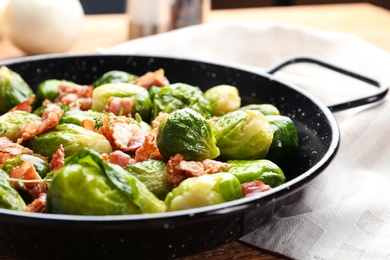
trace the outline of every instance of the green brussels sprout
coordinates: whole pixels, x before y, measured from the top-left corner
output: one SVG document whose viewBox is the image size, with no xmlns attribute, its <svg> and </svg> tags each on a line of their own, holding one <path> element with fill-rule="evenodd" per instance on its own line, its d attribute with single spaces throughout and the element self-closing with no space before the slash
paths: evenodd
<svg viewBox="0 0 390 260">
<path fill-rule="evenodd" d="M 15 142 L 19 138 L 16 136 L 21 127 L 27 123 L 32 122 L 40 123 L 41 121 L 41 117 L 37 115 L 23 111 L 22 111 L 14 110 L 16 111 L 8 112 L 0 116 L 0 137 L 6 137 L 11 140 Z"/>
<path fill-rule="evenodd" d="M 247 105 L 240 108 L 240 110 L 255 110 L 259 111 L 264 115 L 266 116 L 271 115 L 280 115 L 280 113 L 279 111 L 274 105 L 270 104 L 249 104 L 251 105 Z"/>
<path fill-rule="evenodd" d="M 189 108 L 185 108 L 173 112 L 166 117 L 160 124 L 156 140 L 158 149 L 159 149 L 161 155 L 166 159 L 177 154 L 181 154 L 185 160 L 201 161 L 205 159 L 215 159 L 219 154 L 219 150 L 216 145 L 216 141 L 210 125 L 202 115 L 195 111 Z"/>
<path fill-rule="evenodd" d="M 69 111 L 65 111 L 62 117 L 61 116 L 60 124 L 68 123 L 77 125 L 81 126 L 82 125 L 82 121 L 86 119 L 90 119 L 93 120 L 99 117 L 103 113 L 90 110 L 86 111 L 78 110 L 67 110 Z"/>
<path fill-rule="evenodd" d="M 241 105 L 241 100 L 238 89 L 236 87 L 228 85 L 219 85 L 209 89 L 204 92 L 205 98 L 209 100 L 211 104 L 214 117 L 215 116 L 220 116 L 239 109 Z"/>
<path fill-rule="evenodd" d="M 37 88 L 36 92 L 36 96 L 33 104 L 33 108 L 35 109 L 41 106 L 43 101 L 47 99 L 48 100 L 53 101 L 58 97 L 59 93 L 59 85 L 63 82 L 67 82 L 67 81 L 55 79 L 49 79 L 40 83 Z"/>
<path fill-rule="evenodd" d="M 274 131 L 274 135 L 273 140 L 268 153 L 265 158 L 271 160 L 285 170 L 289 168 L 298 156 L 299 152 L 299 144 L 297 131 L 295 126 L 293 122 L 289 117 L 283 116 L 266 116 L 266 117 Z"/>
<path fill-rule="evenodd" d="M 157 117 L 160 112 L 170 113 L 177 110 L 184 108 L 190 108 L 196 111 L 202 115 L 207 118 L 212 116 L 212 110 L 210 102 L 205 98 L 203 92 L 197 87 L 182 83 L 175 83 L 159 88 L 159 90 L 153 92 L 154 97 L 153 100 L 152 118 Z"/>
<path fill-rule="evenodd" d="M 237 110 L 221 117 L 215 122 L 213 129 L 217 142 L 217 146 L 220 150 L 220 155 L 219 159 L 223 160 L 244 159 L 261 159 L 265 157 L 272 142 L 273 136 L 273 131 L 268 121 L 261 112 L 254 110 Z"/>
<path fill-rule="evenodd" d="M 99 86 L 111 83 L 134 83 L 138 77 L 136 75 L 130 74 L 128 72 L 116 70 L 112 70 L 114 71 L 109 71 L 105 73 L 95 81 L 91 84 L 95 88 Z"/>
<path fill-rule="evenodd" d="M 149 94 L 148 90 L 140 86 L 135 85 L 130 83 L 110 83 L 112 84 L 107 84 L 96 87 L 93 91 L 92 105 L 91 110 L 100 112 L 104 111 L 109 98 L 113 96 L 116 97 L 134 97 L 134 103 L 132 111 L 132 115 L 133 117 L 138 113 L 143 120 L 148 120 L 152 106 L 152 103 Z"/>
<path fill-rule="evenodd" d="M 35 169 L 40 176 L 41 178 L 45 178 L 48 172 L 49 174 L 50 170 L 50 165 L 48 162 L 41 158 L 36 156 L 26 154 L 22 154 L 11 158 L 5 161 L 1 166 L 1 168 L 9 174 L 12 170 L 13 168 L 18 166 L 24 161 L 29 161 L 33 164 Z"/>
<path fill-rule="evenodd" d="M 172 189 L 172 183 L 168 181 L 168 174 L 166 170 L 166 163 L 162 161 L 156 160 L 146 160 L 148 161 L 139 162 L 128 166 L 127 170 L 133 175 L 143 182 L 151 192 L 155 194 L 157 198 L 164 200 L 166 196 Z"/>
<path fill-rule="evenodd" d="M 2 102 L 0 102 L 0 115 L 5 113 L 20 103 L 24 101 L 28 100 L 33 92 L 32 90 L 19 74 L 13 71 L 5 66 L 0 66 L 0 98 Z"/>
<path fill-rule="evenodd" d="M 82 149 L 67 160 L 61 169 L 55 172 L 47 193 L 47 202 L 46 211 L 50 213 L 85 215 L 113 215 L 164 212 L 166 209 L 165 203 L 157 198 L 143 183 L 124 169 L 119 166 L 105 162 L 97 152 L 89 149 Z"/>
<path fill-rule="evenodd" d="M 15 210 L 23 211 L 26 207 L 26 205 L 24 201 L 17 191 L 13 186 L 8 180 L 9 176 L 5 171 L 0 169 L 0 208 Z"/>
<path fill-rule="evenodd" d="M 183 181 L 166 196 L 165 202 L 168 208 L 168 211 L 174 211 L 212 205 L 235 200 L 243 197 L 243 194 L 240 182 L 235 176 L 229 173 L 223 172 L 222 173 L 208 174 L 204 174 L 197 177 L 188 178 Z"/>
<path fill-rule="evenodd" d="M 284 174 L 280 167 L 271 161 L 264 159 L 259 160 L 230 160 L 226 162 L 232 166 L 227 169 L 227 171 L 235 176 L 239 180 L 241 184 L 249 182 L 257 181 L 261 181 L 271 187 L 275 187 L 280 185 L 284 183 L 286 179 Z"/>
<path fill-rule="evenodd" d="M 52 154 L 56 151 L 61 144 L 63 145 L 65 152 L 65 156 L 67 157 L 74 154 L 78 151 L 84 148 L 90 148 L 96 150 L 97 152 L 110 154 L 109 153 L 113 150 L 108 140 L 102 135 L 86 129 L 80 126 L 72 124 L 59 124 L 54 128 L 45 133 L 36 136 L 26 142 L 26 146 L 28 147 L 37 153 L 49 158 L 51 158 Z"/>
</svg>

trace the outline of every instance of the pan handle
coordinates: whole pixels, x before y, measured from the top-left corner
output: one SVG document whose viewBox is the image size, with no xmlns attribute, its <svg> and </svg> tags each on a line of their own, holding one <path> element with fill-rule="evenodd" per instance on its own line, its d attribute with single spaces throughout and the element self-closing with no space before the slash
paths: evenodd
<svg viewBox="0 0 390 260">
<path fill-rule="evenodd" d="M 340 111 L 355 107 L 360 106 L 379 101 L 385 97 L 388 91 L 388 86 L 383 84 L 383 82 L 378 81 L 365 76 L 359 74 L 334 65 L 317 58 L 306 56 L 295 56 L 297 57 L 292 57 L 286 60 L 267 69 L 268 74 L 273 74 L 288 65 L 299 63 L 313 63 L 329 69 L 351 77 L 367 83 L 374 86 L 379 89 L 373 94 L 360 98 L 348 101 L 343 102 L 328 106 L 329 109 L 333 112 Z"/>
</svg>

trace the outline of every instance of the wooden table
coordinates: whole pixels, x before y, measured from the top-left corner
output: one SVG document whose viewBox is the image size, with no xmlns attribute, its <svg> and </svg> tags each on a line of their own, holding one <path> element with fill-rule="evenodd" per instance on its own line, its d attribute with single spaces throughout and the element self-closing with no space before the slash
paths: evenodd
<svg viewBox="0 0 390 260">
<path fill-rule="evenodd" d="M 361 3 L 356 4 L 348 4 L 305 6 L 279 7 L 254 8 L 226 10 L 213 10 L 208 14 L 207 22 L 212 22 L 230 19 L 260 21 L 278 21 L 302 24 L 308 26 L 322 30 L 343 32 L 355 35 L 385 50 L 390 52 L 390 11 L 369 4 Z M 86 17 L 82 33 L 79 39 L 69 51 L 69 53 L 91 53 L 95 52 L 97 47 L 110 47 L 128 40 L 128 26 L 126 14 L 114 14 L 112 15 L 88 15 Z M 209 258 L 216 259 L 289 259 L 283 256 L 245 245 L 239 242 L 233 242 L 209 251 L 182 259 L 188 260 Z M 27 55 L 11 44 L 9 40 L 3 38 L 0 41 L 0 60 L 21 57 Z M 13 258 L 0 258 L 1 259 L 15 259 Z"/>
</svg>

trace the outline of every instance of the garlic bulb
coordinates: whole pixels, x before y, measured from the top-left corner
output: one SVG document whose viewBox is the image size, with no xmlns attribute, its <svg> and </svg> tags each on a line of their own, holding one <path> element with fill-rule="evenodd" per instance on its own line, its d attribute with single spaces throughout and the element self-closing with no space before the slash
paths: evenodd
<svg viewBox="0 0 390 260">
<path fill-rule="evenodd" d="M 3 20 L 4 34 L 19 48 L 31 55 L 49 53 L 65 52 L 73 45 L 80 35 L 84 16 L 84 12 L 79 0 L 10 0 L 4 12 Z"/>
</svg>

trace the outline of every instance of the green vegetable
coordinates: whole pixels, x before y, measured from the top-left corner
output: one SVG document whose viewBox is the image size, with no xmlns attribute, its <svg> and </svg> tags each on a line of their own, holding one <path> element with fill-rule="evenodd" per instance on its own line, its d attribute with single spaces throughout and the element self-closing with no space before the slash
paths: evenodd
<svg viewBox="0 0 390 260">
<path fill-rule="evenodd" d="M 213 129 L 217 142 L 217 146 L 220 150 L 221 154 L 219 159 L 223 160 L 244 159 L 261 159 L 265 157 L 272 142 L 273 136 L 273 131 L 269 123 L 265 117 L 261 112 L 254 110 L 237 110 L 220 117 L 215 123 Z"/>
<path fill-rule="evenodd" d="M 296 128 L 293 122 L 289 117 L 283 116 L 266 116 L 266 117 L 274 131 L 274 137 L 266 158 L 274 162 L 278 165 L 285 170 L 289 168 L 293 163 L 299 154 L 299 147 L 298 136 Z"/>
<path fill-rule="evenodd" d="M 68 159 L 63 167 L 55 173 L 47 194 L 47 201 L 46 212 L 52 213 L 86 215 L 111 215 L 128 214 L 147 213 L 164 212 L 166 209 L 164 202 L 160 200 L 151 192 L 147 188 L 141 181 L 119 166 L 105 162 L 98 153 L 89 149 L 83 149 Z"/>
<path fill-rule="evenodd" d="M 210 101 L 212 108 L 214 116 L 220 116 L 239 109 L 241 105 L 241 100 L 238 89 L 236 87 L 228 85 L 218 85 L 207 90 L 204 94 L 206 98 Z"/>
<path fill-rule="evenodd" d="M 157 146 L 162 156 L 167 159 L 179 153 L 187 160 L 201 161 L 205 159 L 215 159 L 219 154 L 219 150 L 216 145 L 216 141 L 210 125 L 202 115 L 195 111 L 189 108 L 184 108 L 170 113 L 161 123 L 158 130 L 157 139 Z"/>
<path fill-rule="evenodd" d="M 34 137 L 27 142 L 27 146 L 35 152 L 47 157 L 51 158 L 51 156 L 58 148 L 62 144 L 64 148 L 66 157 L 74 154 L 84 148 L 90 148 L 95 150 L 100 153 L 105 153 L 109 154 L 112 150 L 111 146 L 109 142 L 103 135 L 94 132 L 83 128 L 83 127 L 72 124 L 59 124 L 54 128 L 45 133 Z"/>
<path fill-rule="evenodd" d="M 273 105 L 269 104 L 249 104 L 251 105 L 247 105 L 240 108 L 240 110 L 255 110 L 260 111 L 263 115 L 267 116 L 268 115 L 280 115 L 280 113 L 278 109 Z"/>
<path fill-rule="evenodd" d="M 229 173 L 216 173 L 214 174 L 204 174 L 200 176 L 186 179 L 182 182 L 167 195 L 165 202 L 169 211 L 180 210 L 212 205 L 221 203 L 237 199 L 242 198 L 243 194 L 239 180 L 233 175 Z"/>
<path fill-rule="evenodd" d="M 157 117 L 160 112 L 170 113 L 177 110 L 185 108 L 190 108 L 196 111 L 202 115 L 207 118 L 212 116 L 212 110 L 210 102 L 205 98 L 203 92 L 197 87 L 182 83 L 176 83 L 169 85 L 165 86 L 158 89 L 159 91 L 153 90 L 153 103 L 152 118 Z"/>
<path fill-rule="evenodd" d="M 15 210 L 23 211 L 26 207 L 26 205 L 24 201 L 17 191 L 8 180 L 9 176 L 5 171 L 0 169 L 0 208 Z"/>
<path fill-rule="evenodd" d="M 21 154 L 23 155 L 18 155 L 7 160 L 1 165 L 1 168 L 9 174 L 12 170 L 13 168 L 18 166 L 24 161 L 29 161 L 34 165 L 35 169 L 39 175 L 43 178 L 50 172 L 50 164 L 46 161 L 41 158 L 31 155 L 25 154 Z"/>
<path fill-rule="evenodd" d="M 35 100 L 33 104 L 33 108 L 35 109 L 41 106 L 43 101 L 46 99 L 52 101 L 53 101 L 58 97 L 59 93 L 59 85 L 63 82 L 69 82 L 67 81 L 55 79 L 49 79 L 40 83 L 37 88 Z"/>
<path fill-rule="evenodd" d="M 33 92 L 32 90 L 19 74 L 11 70 L 5 66 L 0 66 L 0 100 L 1 98 L 0 107 L 0 115 L 4 114 L 17 105 L 22 102 L 28 100 Z"/>
<path fill-rule="evenodd" d="M 134 83 L 137 78 L 137 76 L 126 72 L 125 71 L 113 70 L 114 71 L 109 71 L 105 73 L 99 78 L 94 82 L 93 81 L 92 86 L 96 88 L 97 87 L 101 85 L 103 85 L 111 83 Z"/>
<path fill-rule="evenodd" d="M 34 114 L 23 111 L 19 111 L 17 110 L 12 112 L 8 112 L 0 116 L 0 136 L 2 137 L 6 137 L 15 142 L 16 142 L 17 138 L 17 136 L 16 135 L 23 125 L 27 123 L 32 122 L 40 123 L 42 118 Z"/>
<path fill-rule="evenodd" d="M 226 171 L 232 174 L 242 183 L 257 181 L 261 181 L 270 186 L 275 187 L 280 185 L 284 183 L 286 179 L 284 174 L 280 167 L 271 161 L 264 159 L 259 160 L 230 160 L 226 162 L 232 166 Z"/>
<path fill-rule="evenodd" d="M 103 115 L 101 114 L 103 113 L 90 110 L 86 111 L 78 110 L 67 110 L 69 111 L 65 111 L 60 121 L 60 124 L 67 123 L 73 124 L 81 126 L 83 120 L 88 119 L 94 120 L 100 116 Z"/>
<path fill-rule="evenodd" d="M 162 161 L 156 160 L 148 160 L 143 162 L 139 162 L 128 166 L 127 170 L 133 175 L 143 182 L 148 188 L 152 192 L 159 198 L 163 200 L 166 196 L 172 189 L 172 184 L 168 180 L 168 174 L 166 171 L 166 163 Z"/>
<path fill-rule="evenodd" d="M 105 107 L 110 97 L 134 97 L 134 104 L 132 110 L 132 116 L 134 117 L 138 113 L 143 120 L 149 120 L 150 112 L 152 107 L 152 103 L 150 98 L 149 93 L 145 88 L 132 84 L 128 83 L 110 83 L 112 84 L 107 84 L 96 87 L 93 91 L 92 105 L 91 110 L 101 112 L 105 110 Z"/>
</svg>

